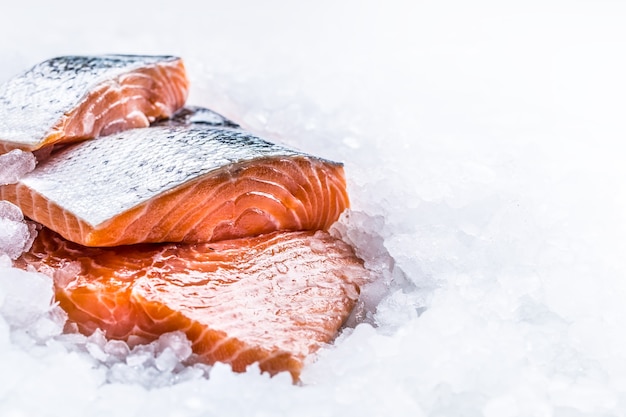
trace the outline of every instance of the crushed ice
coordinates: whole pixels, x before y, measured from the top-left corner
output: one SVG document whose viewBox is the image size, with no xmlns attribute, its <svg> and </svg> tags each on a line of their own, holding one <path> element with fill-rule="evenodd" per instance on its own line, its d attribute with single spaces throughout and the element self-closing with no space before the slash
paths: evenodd
<svg viewBox="0 0 626 417">
<path fill-rule="evenodd" d="M 0 201 L 0 257 L 5 256 L 14 260 L 18 258 L 22 253 L 30 248 L 37 234 L 37 225 L 33 222 L 24 219 L 22 212 L 17 206 L 7 201 Z"/>
<path fill-rule="evenodd" d="M 148 388 L 156 388 L 208 376 L 211 367 L 198 361 L 192 353 L 190 342 L 182 332 L 175 332 L 163 334 L 155 341 L 148 343 L 142 343 L 131 347 L 127 342 L 116 340 L 108 340 L 100 330 L 89 336 L 85 336 L 74 332 L 57 337 L 56 340 L 62 341 L 73 351 L 88 355 L 94 366 L 103 369 L 105 373 L 105 380 L 110 383 L 135 383 Z"/>
<path fill-rule="evenodd" d="M 16 183 L 20 178 L 34 169 L 36 165 L 36 158 L 32 153 L 23 151 L 18 149 L 0 155 L 0 185 L 4 185 Z"/>
<path fill-rule="evenodd" d="M 385 225 L 383 217 L 352 210 L 346 210 L 330 230 L 331 235 L 340 238 L 353 247 L 357 256 L 364 260 L 364 266 L 371 274 L 366 283 L 361 286 L 360 293 L 356 306 L 346 323 L 346 327 L 353 327 L 361 323 L 368 323 L 374 325 L 387 324 L 387 331 L 392 329 L 379 307 L 386 297 L 399 297 L 396 293 L 413 294 L 405 297 L 405 306 L 408 316 L 417 316 L 425 307 L 425 296 L 418 291 L 415 284 L 407 279 L 405 273 L 398 267 L 384 244 Z"/>
<path fill-rule="evenodd" d="M 26 221 L 20 209 L 11 203 L 6 201 L 0 201 L 0 263 L 2 263 L 2 258 L 7 257 L 14 260 L 18 258 L 22 253 L 30 248 L 36 236 L 36 225 L 32 222 Z M 0 154 L 0 186 L 16 183 L 21 177 L 34 169 L 36 165 L 36 157 L 31 153 L 16 149 L 4 154 Z"/>
</svg>

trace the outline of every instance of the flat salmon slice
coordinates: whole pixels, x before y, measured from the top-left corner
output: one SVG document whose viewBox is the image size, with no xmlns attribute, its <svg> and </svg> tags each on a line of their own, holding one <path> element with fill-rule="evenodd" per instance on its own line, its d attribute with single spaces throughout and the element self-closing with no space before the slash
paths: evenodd
<svg viewBox="0 0 626 417">
<path fill-rule="evenodd" d="M 192 343 L 192 350 L 206 363 L 222 362 L 231 364 L 234 371 L 244 371 L 248 365 L 258 362 L 261 370 L 273 374 L 288 370 L 296 381 L 306 358 L 322 346 L 332 341 L 341 325 L 351 312 L 367 274 L 360 259 L 355 256 L 350 246 L 324 232 L 277 232 L 256 237 L 214 243 L 141 245 L 111 248 L 89 248 L 69 242 L 45 227 L 39 234 L 30 251 L 16 261 L 17 267 L 35 269 L 54 277 L 56 297 L 62 307 L 81 332 L 88 334 L 101 328 L 108 338 L 146 342 L 157 338 L 164 333 L 179 330 L 185 332 Z"/>
<path fill-rule="evenodd" d="M 73 144 L 55 153 L 17 183 L 0 187 L 0 198 L 18 205 L 26 216 L 52 229 L 71 241 L 87 246 L 114 246 L 150 242 L 208 242 L 257 235 L 279 230 L 326 230 L 350 204 L 342 164 L 311 156 L 264 140 L 240 129 L 217 124 L 179 122 L 175 119 L 160 126 L 130 130 L 89 141 Z"/>
<path fill-rule="evenodd" d="M 171 56 L 104 55 L 100 56 L 71 56 L 57 57 L 43 62 L 0 85 L 0 154 L 15 149 L 33 151 L 48 145 L 81 140 L 109 134 L 136 127 L 146 127 L 155 120 L 167 118 L 184 105 L 189 89 L 189 83 L 183 62 L 180 58 Z"/>
</svg>

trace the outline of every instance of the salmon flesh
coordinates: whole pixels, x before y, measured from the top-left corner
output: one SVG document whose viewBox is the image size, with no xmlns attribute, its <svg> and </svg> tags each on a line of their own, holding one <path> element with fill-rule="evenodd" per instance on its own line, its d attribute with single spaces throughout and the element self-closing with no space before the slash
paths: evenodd
<svg viewBox="0 0 626 417">
<path fill-rule="evenodd" d="M 68 146 L 41 163 L 17 183 L 0 187 L 0 198 L 10 201 L 20 207 L 25 215 L 57 232 L 67 239 L 88 246 L 112 246 L 151 242 L 207 242 L 251 236 L 281 230 L 326 230 L 349 205 L 342 164 L 314 157 L 264 140 L 240 129 L 203 123 L 173 122 L 160 126 L 135 129 Z"/>
<path fill-rule="evenodd" d="M 248 365 L 258 362 L 261 370 L 273 374 L 288 370 L 296 380 L 308 355 L 333 340 L 339 328 L 351 312 L 367 272 L 349 245 L 323 231 L 277 232 L 261 236 L 213 243 L 140 245 L 111 248 L 88 248 L 68 241 L 45 228 L 39 234 L 31 250 L 16 261 L 16 266 L 35 269 L 54 277 L 56 299 L 81 332 L 88 334 L 101 328 L 109 338 L 138 342 L 154 340 L 164 333 L 179 330 L 185 332 L 200 360 L 211 364 L 218 361 L 231 364 L 234 371 L 244 371 Z"/>
<path fill-rule="evenodd" d="M 182 60 L 176 57 L 168 56 L 105 55 L 101 56 L 71 56 L 57 57 L 40 63 L 0 85 L 0 154 L 15 149 L 33 151 L 52 144 L 76 141 L 113 133 L 135 127 L 145 127 L 156 120 L 170 117 L 175 111 L 183 106 L 188 95 L 189 83 Z"/>
</svg>

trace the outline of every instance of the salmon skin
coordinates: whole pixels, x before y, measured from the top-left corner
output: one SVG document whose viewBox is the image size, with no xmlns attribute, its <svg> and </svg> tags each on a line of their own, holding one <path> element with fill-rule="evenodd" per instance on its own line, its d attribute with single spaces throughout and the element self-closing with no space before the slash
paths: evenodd
<svg viewBox="0 0 626 417">
<path fill-rule="evenodd" d="M 174 121 L 165 125 L 131 130 L 71 145 L 54 154 L 14 184 L 0 187 L 0 197 L 19 206 L 26 216 L 52 229 L 71 241 L 88 246 L 112 246 L 151 242 L 206 242 L 257 235 L 278 230 L 310 230 L 327 229 L 349 205 L 343 168 L 342 164 L 318 158 L 269 142 L 237 128 Z"/>
<path fill-rule="evenodd" d="M 136 127 L 145 127 L 155 120 L 169 117 L 184 104 L 188 94 L 189 83 L 182 60 L 172 56 L 104 55 L 100 56 L 69 56 L 57 57 L 43 62 L 0 85 L 0 154 L 17 148 L 28 151 L 33 151 L 52 144 L 77 141 Z"/>
<path fill-rule="evenodd" d="M 16 261 L 16 266 L 26 269 L 35 269 L 54 278 L 56 299 L 82 333 L 89 334 L 101 328 L 108 338 L 125 340 L 135 344 L 154 340 L 164 333 L 179 330 L 185 332 L 200 360 L 210 364 L 217 362 L 230 363 L 234 371 L 244 371 L 248 365 L 257 362 L 262 370 L 271 374 L 288 370 L 296 381 L 307 357 L 332 340 L 354 306 L 367 271 L 348 245 L 324 232 L 277 232 L 261 236 L 213 243 L 140 245 L 111 248 L 89 248 L 75 244 L 44 228 L 39 234 L 30 251 Z"/>
<path fill-rule="evenodd" d="M 175 113 L 171 118 L 155 123 L 154 126 L 184 126 L 193 124 L 204 125 L 214 127 L 221 127 L 240 128 L 239 125 L 214 111 L 209 109 L 198 106 L 186 106 Z"/>
</svg>

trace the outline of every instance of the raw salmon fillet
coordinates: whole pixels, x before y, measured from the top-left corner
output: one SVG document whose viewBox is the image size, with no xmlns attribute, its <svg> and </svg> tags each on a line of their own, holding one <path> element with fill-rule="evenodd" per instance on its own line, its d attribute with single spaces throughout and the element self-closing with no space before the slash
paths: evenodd
<svg viewBox="0 0 626 417">
<path fill-rule="evenodd" d="M 351 312 L 367 271 L 348 245 L 324 232 L 277 232 L 260 236 L 213 243 L 140 245 L 111 248 L 90 248 L 74 244 L 45 228 L 39 234 L 31 250 L 16 261 L 16 266 L 35 269 L 54 277 L 56 298 L 82 333 L 89 334 L 101 328 L 109 338 L 143 342 L 155 339 L 161 334 L 177 330 L 184 331 L 192 343 L 193 351 L 206 363 L 222 362 L 229 363 L 235 371 L 244 371 L 248 365 L 258 362 L 261 369 L 272 374 L 288 370 L 296 380 L 306 358 L 322 346 L 332 341 L 341 325 Z"/>
<path fill-rule="evenodd" d="M 114 246 L 150 242 L 208 242 L 257 235 L 279 230 L 326 230 L 350 204 L 342 164 L 319 158 L 272 143 L 223 122 L 216 123 L 180 121 L 174 120 L 159 126 L 129 130 L 93 140 L 73 144 L 57 152 L 20 179 L 18 183 L 0 187 L 0 197 L 19 206 L 25 215 L 57 232 L 67 239 L 88 246 Z"/>
<path fill-rule="evenodd" d="M 169 117 L 184 104 L 188 94 L 189 83 L 183 63 L 180 58 L 169 56 L 104 55 L 100 56 L 71 56 L 57 57 L 43 62 L 0 85 L 0 154 L 17 148 L 31 152 L 47 145 L 81 140 L 113 133 L 135 127 L 145 127 L 155 120 Z"/>
</svg>

